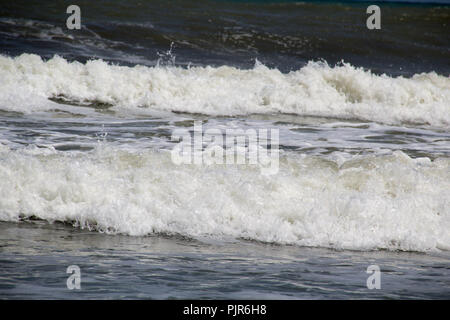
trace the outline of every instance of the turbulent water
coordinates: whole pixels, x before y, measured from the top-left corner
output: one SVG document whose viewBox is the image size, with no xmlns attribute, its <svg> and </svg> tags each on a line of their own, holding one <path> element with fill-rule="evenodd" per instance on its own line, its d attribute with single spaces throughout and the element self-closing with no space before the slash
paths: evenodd
<svg viewBox="0 0 450 320">
<path fill-rule="evenodd" d="M 83 64 L 76 62 L 69 63 L 63 58 L 55 57 L 45 62 L 37 55 L 22 55 L 14 59 L 2 57 L 0 61 L 2 76 L 0 103 L 6 106 L 5 110 L 27 112 L 57 109 L 58 105 L 47 102 L 49 98 L 85 103 L 108 105 L 116 112 L 143 113 L 147 110 L 155 110 L 229 116 L 255 114 L 293 114 L 301 116 L 314 116 L 377 122 L 392 124 L 424 124 L 447 128 L 450 124 L 449 102 L 450 98 L 450 78 L 432 72 L 415 75 L 411 78 L 379 76 L 347 64 L 341 66 L 331 67 L 324 63 L 311 62 L 299 70 L 284 74 L 277 69 L 270 69 L 258 62 L 252 70 L 242 70 L 227 66 L 217 67 L 194 67 L 186 69 L 179 67 L 126 67 L 110 65 L 100 60 L 93 60 Z"/>
<path fill-rule="evenodd" d="M 67 30 L 67 2 L 10 1 L 0 4 L 0 218 L 4 234 L 14 233 L 15 223 L 63 222 L 79 230 L 107 233 L 112 237 L 141 236 L 182 237 L 189 248 L 191 241 L 247 244 L 248 240 L 271 245 L 358 250 L 416 251 L 447 256 L 450 246 L 450 42 L 449 38 L 450 8 L 447 1 L 400 3 L 379 2 L 382 12 L 382 30 L 366 29 L 366 3 L 352 2 L 187 1 L 134 1 L 98 2 L 78 1 L 82 16 L 82 30 Z M 194 123 L 201 123 L 204 130 L 242 129 L 247 130 L 276 129 L 279 133 L 279 172 L 266 176 L 252 164 L 220 165 L 175 164 L 171 155 L 176 142 L 171 135 L 182 128 L 194 133 Z M 10 253 L 26 254 L 5 236 L 4 257 L 14 260 Z M 276 297 L 322 297 L 321 289 L 310 296 L 281 290 Z M 69 232 L 65 229 L 45 229 L 39 239 L 46 239 L 46 232 Z M 17 293 L 7 284 L 0 287 L 12 297 Z M 17 276 L 3 264 L 6 276 Z M 172 297 L 158 290 L 157 297 Z M 209 297 L 219 296 L 212 290 Z M 237 294 L 230 297 L 249 297 Z"/>
</svg>

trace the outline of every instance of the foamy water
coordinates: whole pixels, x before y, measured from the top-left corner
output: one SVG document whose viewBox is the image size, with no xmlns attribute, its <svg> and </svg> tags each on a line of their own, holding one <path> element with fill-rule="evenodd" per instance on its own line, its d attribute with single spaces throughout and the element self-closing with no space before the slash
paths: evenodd
<svg viewBox="0 0 450 320">
<path fill-rule="evenodd" d="M 347 64 L 331 67 L 324 63 L 311 62 L 299 70 L 285 73 L 267 67 L 258 62 L 251 70 L 232 67 L 118 66 L 99 60 L 71 62 L 57 56 L 47 61 L 36 55 L 24 54 L 16 58 L 0 57 L 0 107 L 3 111 L 4 123 L 0 129 L 0 221 L 39 219 L 50 222 L 59 221 L 102 232 L 139 236 L 155 234 L 181 235 L 199 239 L 247 239 L 270 243 L 345 249 L 368 250 L 380 249 L 414 251 L 450 250 L 450 182 L 448 134 L 450 99 L 450 79 L 435 73 L 419 74 L 409 78 L 376 75 Z M 202 120 L 205 129 L 252 128 L 276 128 L 280 134 L 281 157 L 278 174 L 271 176 L 261 175 L 259 167 L 250 165 L 175 165 L 169 153 L 174 146 L 171 135 L 178 127 L 192 130 L 195 118 Z"/>
<path fill-rule="evenodd" d="M 360 250 L 382 249 L 415 251 L 450 250 L 450 214 L 448 210 L 450 195 L 450 174 L 448 158 L 431 161 L 426 158 L 412 159 L 401 152 L 383 156 L 356 157 L 342 163 L 306 156 L 286 156 L 281 159 L 279 174 L 268 177 L 261 175 L 258 168 L 249 166 L 220 166 L 204 167 L 192 165 L 174 165 L 168 151 L 149 151 L 131 152 L 104 145 L 88 153 L 55 151 L 32 148 L 15 151 L 3 146 L 0 155 L 0 219 L 4 221 L 16 221 L 33 217 L 52 222 L 59 221 L 72 223 L 76 226 L 112 233 L 119 233 L 137 236 L 157 233 L 181 235 L 194 238 L 238 239 L 242 238 L 272 243 Z"/>
<path fill-rule="evenodd" d="M 252 70 L 243 70 L 232 67 L 153 67 L 138 66 L 130 67 L 112 65 L 100 60 L 93 60 L 86 63 L 70 62 L 58 56 L 44 62 L 38 55 L 24 54 L 16 58 L 0 57 L 0 109 L 10 111 L 31 112 L 54 109 L 56 105 L 45 99 L 54 98 L 81 103 L 97 103 L 108 104 L 118 111 L 140 113 L 151 110 L 197 113 L 216 116 L 227 115 L 270 114 L 274 113 L 354 119 L 391 124 L 424 124 L 446 128 L 450 125 L 450 78 L 432 72 L 415 75 L 411 78 L 380 76 L 348 64 L 332 67 L 325 63 L 311 62 L 300 70 L 283 73 L 276 69 L 270 69 L 257 62 Z"/>
</svg>

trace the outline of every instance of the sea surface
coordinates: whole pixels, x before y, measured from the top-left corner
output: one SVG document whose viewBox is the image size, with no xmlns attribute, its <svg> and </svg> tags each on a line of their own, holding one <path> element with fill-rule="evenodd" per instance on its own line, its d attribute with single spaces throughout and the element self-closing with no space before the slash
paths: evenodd
<svg viewBox="0 0 450 320">
<path fill-rule="evenodd" d="M 0 299 L 450 299 L 450 1 L 340 1 L 122 1 L 16 1 L 0 1 Z M 267 137 L 267 150 L 278 150 L 275 171 L 266 175 L 260 163 L 188 164 L 174 162 L 173 151 L 181 141 L 175 137 L 180 131 L 205 138 L 205 132 L 228 132 L 277 132 Z M 81 30 L 68 30 L 66 8 L 73 3 L 81 8 Z M 381 30 L 368 30 L 366 8 L 373 3 L 381 8 Z M 81 289 L 69 290 L 67 267 L 76 265 L 81 270 Z M 380 267 L 381 288 L 367 288 L 368 266 Z M 250 137 L 241 149 L 227 143 L 221 144 L 225 151 L 250 154 Z M 200 142 L 200 151 L 206 151 L 210 140 Z"/>
</svg>

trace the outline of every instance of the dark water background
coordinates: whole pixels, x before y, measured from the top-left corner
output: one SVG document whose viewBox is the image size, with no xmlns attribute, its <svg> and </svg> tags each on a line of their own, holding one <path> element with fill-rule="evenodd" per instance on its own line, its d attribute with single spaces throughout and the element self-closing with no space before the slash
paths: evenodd
<svg viewBox="0 0 450 320">
<path fill-rule="evenodd" d="M 66 10 L 72 1 L 0 1 L 0 53 L 15 56 L 25 52 L 34 53 L 50 59 L 56 52 L 67 59 L 83 61 L 97 57 L 123 64 L 135 64 L 154 65 L 159 58 L 158 53 L 165 53 L 173 43 L 177 64 L 230 65 L 248 68 L 254 65 L 255 58 L 270 67 L 276 67 L 282 71 L 297 70 L 310 60 L 325 59 L 331 66 L 343 60 L 355 66 L 362 66 L 375 72 L 396 75 L 435 71 L 444 74 L 450 73 L 450 9 L 448 0 L 439 3 L 423 1 L 413 4 L 377 2 L 381 9 L 381 30 L 367 30 L 366 25 L 368 2 L 358 2 L 228 1 L 187 0 L 169 1 L 76 1 L 81 9 L 82 30 L 67 30 L 65 25 L 67 17 Z"/>
</svg>

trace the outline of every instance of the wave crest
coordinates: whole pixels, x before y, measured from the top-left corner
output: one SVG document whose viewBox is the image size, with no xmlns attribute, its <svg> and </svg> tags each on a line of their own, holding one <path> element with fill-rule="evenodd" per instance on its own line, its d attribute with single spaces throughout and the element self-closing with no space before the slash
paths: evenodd
<svg viewBox="0 0 450 320">
<path fill-rule="evenodd" d="M 426 158 L 413 159 L 401 152 L 379 157 L 373 156 L 357 157 L 341 164 L 333 161 L 307 156 L 281 158 L 279 174 L 268 177 L 260 174 L 257 168 L 232 166 L 202 167 L 187 165 L 178 166 L 172 163 L 169 152 L 144 151 L 132 152 L 104 145 L 88 153 L 74 153 L 30 148 L 19 150 L 0 149 L 0 221 L 13 221 L 35 217 L 49 221 L 63 221 L 105 232 L 120 233 L 139 236 L 154 233 L 181 234 L 190 237 L 242 238 L 274 243 L 352 249 L 379 249 L 425 251 L 450 248 L 450 213 L 449 209 L 450 190 L 449 159 L 437 159 L 432 162 Z"/>
<path fill-rule="evenodd" d="M 57 97 L 81 103 L 94 102 L 113 105 L 115 110 L 157 110 L 230 116 L 257 113 L 280 113 L 372 121 L 390 124 L 415 123 L 443 127 L 450 126 L 450 78 L 433 73 L 417 74 L 410 78 L 376 75 L 368 71 L 345 64 L 332 67 L 322 62 L 311 62 L 299 70 L 284 74 L 276 69 L 270 69 L 256 61 L 254 69 L 244 70 L 228 66 L 216 67 L 194 67 L 188 68 L 160 66 L 148 67 L 138 65 L 131 67 L 112 65 L 100 60 L 93 60 L 86 63 L 70 62 L 58 56 L 44 62 L 38 55 L 23 54 L 15 58 L 0 56 L 0 109 L 27 112 L 55 108 L 54 104 L 42 100 Z"/>
</svg>

